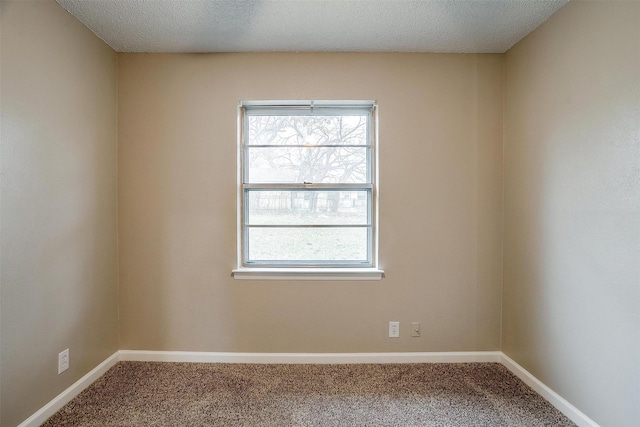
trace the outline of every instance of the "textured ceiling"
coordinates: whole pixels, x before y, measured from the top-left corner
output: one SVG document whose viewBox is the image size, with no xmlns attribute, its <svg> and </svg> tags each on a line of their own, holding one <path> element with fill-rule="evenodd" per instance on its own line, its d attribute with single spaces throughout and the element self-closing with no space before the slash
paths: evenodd
<svg viewBox="0 0 640 427">
<path fill-rule="evenodd" d="M 568 1 L 566 0 L 340 0 L 55 0 L 118 52 L 236 52 L 257 51 L 286 52 L 291 51 L 372 52 L 458 52 L 503 53 L 538 26 Z"/>
</svg>

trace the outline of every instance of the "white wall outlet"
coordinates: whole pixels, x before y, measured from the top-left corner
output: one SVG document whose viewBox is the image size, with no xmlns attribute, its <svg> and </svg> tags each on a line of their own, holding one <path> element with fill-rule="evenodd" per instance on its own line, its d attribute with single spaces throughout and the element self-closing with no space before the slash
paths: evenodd
<svg viewBox="0 0 640 427">
<path fill-rule="evenodd" d="M 390 321 L 389 324 L 389 337 L 399 337 L 400 335 L 400 322 L 396 321 Z"/>
<path fill-rule="evenodd" d="M 58 354 L 58 374 L 60 374 L 68 369 L 69 369 L 69 349 L 66 349 Z"/>
<path fill-rule="evenodd" d="M 420 323 L 418 322 L 412 322 L 411 325 L 412 337 L 420 337 Z"/>
</svg>

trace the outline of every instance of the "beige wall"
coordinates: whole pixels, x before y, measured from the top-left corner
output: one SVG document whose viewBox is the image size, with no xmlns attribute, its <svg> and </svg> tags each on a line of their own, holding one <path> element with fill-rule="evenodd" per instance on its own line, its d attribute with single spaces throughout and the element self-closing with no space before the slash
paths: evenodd
<svg viewBox="0 0 640 427">
<path fill-rule="evenodd" d="M 53 1 L 1 1 L 1 108 L 2 112 L 1 183 L 1 377 L 2 427 L 17 425 L 118 349 L 117 335 L 116 208 L 116 86 L 117 58 L 114 52 Z M 66 348 L 70 348 L 71 368 L 61 375 L 57 375 L 57 354 Z"/>
<path fill-rule="evenodd" d="M 506 54 L 504 288 L 503 351 L 602 426 L 640 426 L 640 2 L 571 2 Z"/>
<path fill-rule="evenodd" d="M 500 348 L 502 161 L 502 55 L 376 54 L 120 54 L 119 59 L 119 248 L 121 340 L 122 349 L 273 352 L 355 352 L 496 350 Z M 236 118 L 238 101 L 262 99 L 377 99 L 380 107 L 381 211 L 380 262 L 387 275 L 381 282 L 278 282 L 236 281 L 229 276 L 236 259 Z M 389 320 L 401 321 L 401 339 L 387 338 Z M 422 322 L 422 338 L 410 338 L 410 321 Z"/>
</svg>

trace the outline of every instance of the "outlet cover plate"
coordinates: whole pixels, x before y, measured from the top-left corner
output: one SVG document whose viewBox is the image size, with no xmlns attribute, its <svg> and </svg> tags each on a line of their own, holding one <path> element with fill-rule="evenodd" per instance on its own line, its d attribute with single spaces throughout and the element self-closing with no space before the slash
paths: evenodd
<svg viewBox="0 0 640 427">
<path fill-rule="evenodd" d="M 400 336 L 400 328 L 399 323 L 401 322 L 395 321 L 390 321 L 389 324 L 389 337 L 394 338 L 396 338 Z"/>
<path fill-rule="evenodd" d="M 58 374 L 60 374 L 68 369 L 69 369 L 69 349 L 66 349 L 58 354 Z"/>
<path fill-rule="evenodd" d="M 411 323 L 412 337 L 420 337 L 420 323 L 418 322 L 413 322 Z"/>
</svg>

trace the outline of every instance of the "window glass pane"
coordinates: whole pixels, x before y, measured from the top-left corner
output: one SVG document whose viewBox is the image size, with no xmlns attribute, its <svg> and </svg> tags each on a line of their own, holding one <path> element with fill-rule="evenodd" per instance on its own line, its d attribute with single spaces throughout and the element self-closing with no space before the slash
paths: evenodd
<svg viewBox="0 0 640 427">
<path fill-rule="evenodd" d="M 248 144 L 255 145 L 316 145 L 320 144 L 327 145 L 367 145 L 367 115 L 343 115 L 337 116 L 315 115 L 302 115 L 298 116 L 292 115 L 285 116 L 277 115 L 248 115 Z"/>
<path fill-rule="evenodd" d="M 246 223 L 254 225 L 368 225 L 369 191 L 364 190 L 346 191 L 319 191 L 315 190 L 269 191 L 249 190 Z"/>
<path fill-rule="evenodd" d="M 248 147 L 247 182 L 253 183 L 367 183 L 369 174 L 367 168 L 367 147 Z"/>
<path fill-rule="evenodd" d="M 262 228 L 248 227 L 248 261 L 346 261 L 367 262 L 368 227 L 354 228 Z"/>
</svg>

